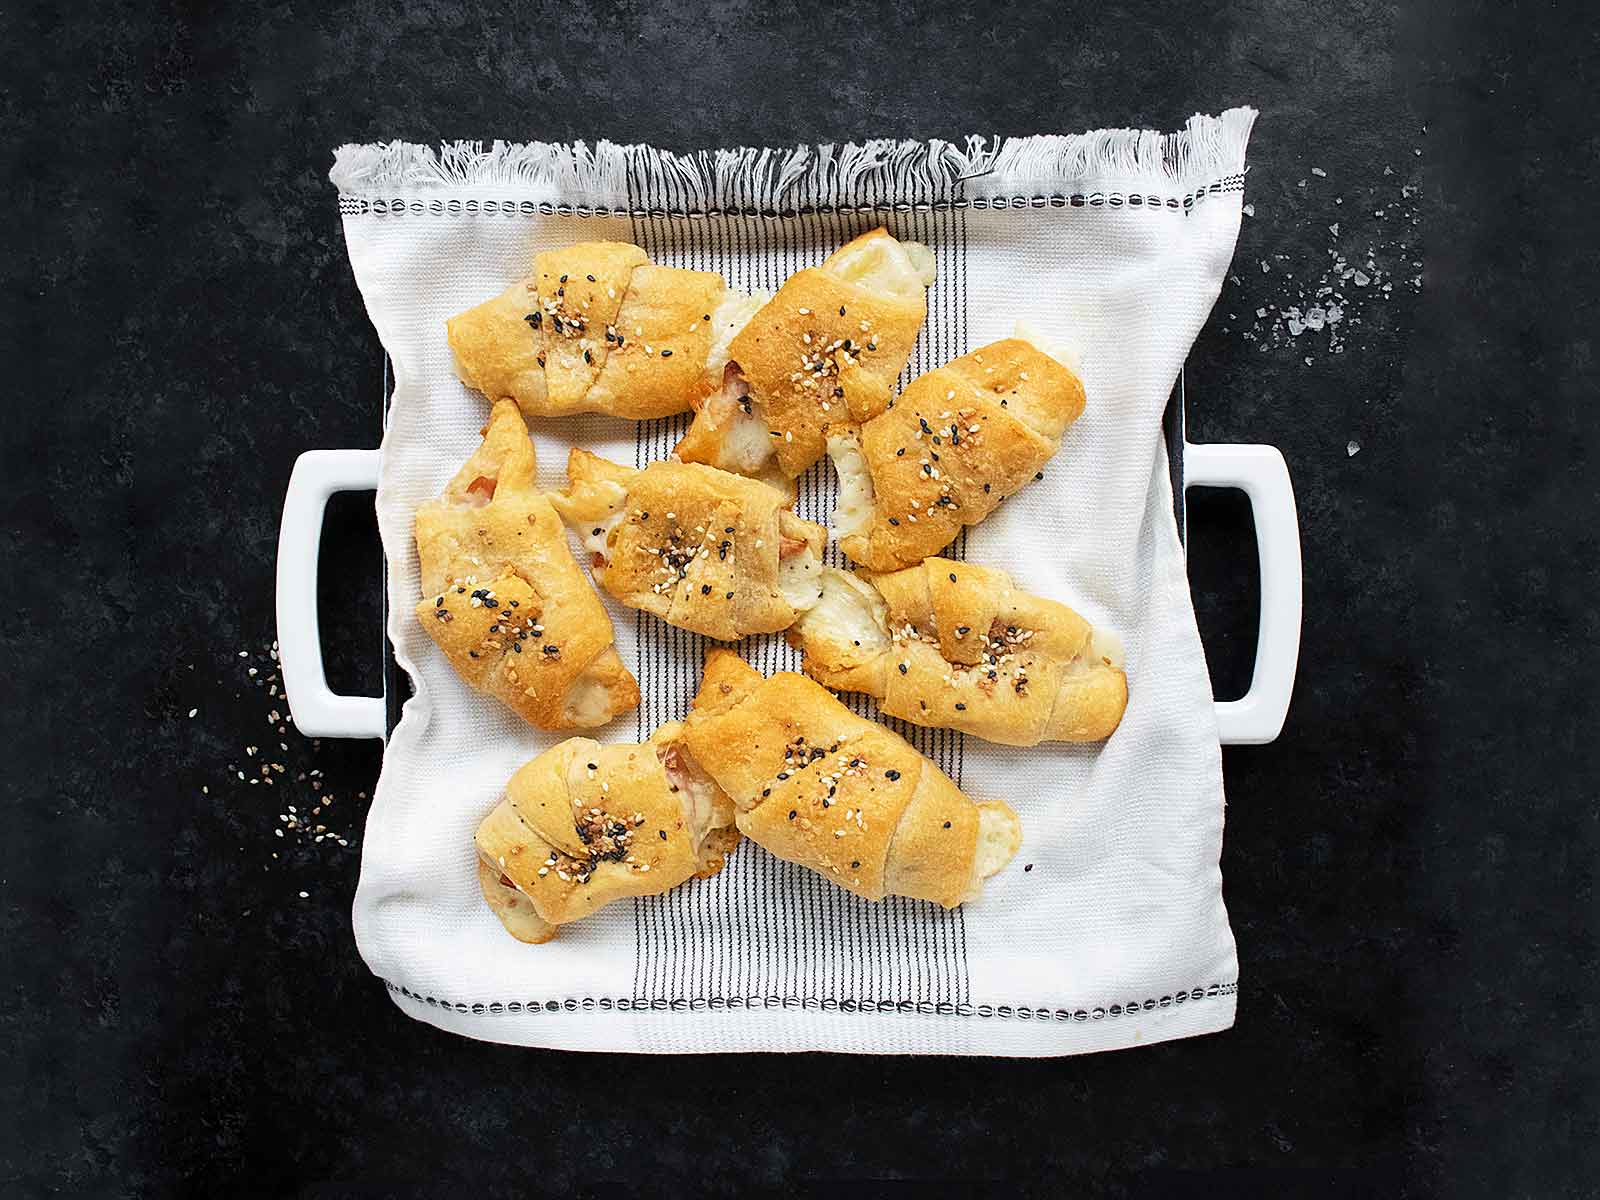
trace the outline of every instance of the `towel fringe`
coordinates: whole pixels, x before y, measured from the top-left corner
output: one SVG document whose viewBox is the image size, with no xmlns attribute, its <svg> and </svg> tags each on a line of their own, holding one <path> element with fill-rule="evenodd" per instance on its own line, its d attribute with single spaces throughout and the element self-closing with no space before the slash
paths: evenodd
<svg viewBox="0 0 1600 1200">
<path fill-rule="evenodd" d="M 1216 116 L 1194 115 L 1180 132 L 1164 134 L 1152 130 L 1110 129 L 1078 134 L 999 138 L 969 136 L 961 146 L 949 142 L 875 139 L 860 144 L 801 146 L 785 149 L 743 147 L 681 154 L 641 144 L 563 143 L 452 142 L 433 147 L 400 141 L 339 147 L 329 177 L 343 195 L 486 185 L 537 189 L 572 203 L 619 205 L 631 202 L 630 185 L 654 197 L 669 196 L 673 211 L 777 207 L 809 201 L 842 204 L 931 200 L 954 196 L 1033 194 L 1096 181 L 1175 193 L 1244 171 L 1245 150 L 1257 110 L 1239 106 Z"/>
</svg>

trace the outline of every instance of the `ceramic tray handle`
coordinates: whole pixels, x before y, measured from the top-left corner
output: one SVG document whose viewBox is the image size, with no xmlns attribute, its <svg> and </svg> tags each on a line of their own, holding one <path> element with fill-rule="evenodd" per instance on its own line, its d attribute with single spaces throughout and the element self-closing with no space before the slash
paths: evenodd
<svg viewBox="0 0 1600 1200">
<path fill-rule="evenodd" d="M 1275 446 L 1238 444 L 1184 445 L 1184 487 L 1228 487 L 1243 490 L 1249 499 L 1255 526 L 1260 567 L 1260 620 L 1255 661 L 1250 687 L 1242 698 L 1215 704 L 1222 744 L 1267 744 L 1276 739 L 1286 719 L 1297 667 L 1302 615 L 1302 564 L 1295 500 L 1285 460 Z"/>
<path fill-rule="evenodd" d="M 281 524 L 277 558 L 276 600 L 280 667 L 288 703 L 298 731 L 310 737 L 385 737 L 385 705 L 382 697 L 337 695 L 329 688 L 324 674 L 317 607 L 318 557 L 324 511 L 329 497 L 339 491 L 375 491 L 379 476 L 380 450 L 313 450 L 299 456 L 290 479 Z"/>
</svg>

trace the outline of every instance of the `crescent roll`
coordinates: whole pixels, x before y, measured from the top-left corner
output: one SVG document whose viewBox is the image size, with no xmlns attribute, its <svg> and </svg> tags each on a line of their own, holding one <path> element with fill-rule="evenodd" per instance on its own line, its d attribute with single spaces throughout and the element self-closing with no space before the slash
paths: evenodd
<svg viewBox="0 0 1600 1200">
<path fill-rule="evenodd" d="M 833 689 L 872 694 L 883 712 L 919 725 L 957 729 L 1000 744 L 1030 747 L 1043 741 L 1094 742 L 1110 736 L 1121 720 L 1129 696 L 1117 638 L 1093 627 L 1068 606 L 1017 589 L 1006 572 L 933 557 L 914 567 L 883 574 L 824 571 L 821 600 L 789 631 L 789 641 L 802 651 L 804 673 Z"/>
<path fill-rule="evenodd" d="M 480 886 L 488 905 L 516 939 L 538 944 L 554 938 L 560 926 L 579 919 L 618 898 L 662 893 L 692 877 L 705 878 L 718 872 L 738 840 L 732 802 L 695 762 L 683 744 L 680 722 L 661 726 L 647 742 L 603 745 L 586 738 L 572 737 L 537 756 L 512 775 L 503 798 L 476 830 Z"/>
<path fill-rule="evenodd" d="M 891 894 L 930 900 L 951 908 L 977 896 L 984 881 L 1007 865 L 1021 844 L 1020 822 L 1008 806 L 999 802 L 974 803 L 930 761 L 888 728 L 853 714 L 822 686 L 796 673 L 779 673 L 765 679 L 730 650 L 716 649 L 708 656 L 702 685 L 685 724 L 684 741 L 700 765 L 734 801 L 738 830 L 778 857 L 815 870 L 851 892 L 874 901 Z"/>
<path fill-rule="evenodd" d="M 829 432 L 869 420 L 888 409 L 896 380 L 908 361 L 926 313 L 926 290 L 934 278 L 933 254 L 924 245 L 898 241 L 882 227 L 862 235 L 835 251 L 821 266 L 796 272 L 732 339 L 721 387 L 698 402 L 696 420 L 674 451 L 677 458 L 757 477 L 795 478 L 824 456 Z"/>
<path fill-rule="evenodd" d="M 622 242 L 587 242 L 536 255 L 533 275 L 447 322 L 447 334 L 461 379 L 493 401 L 510 397 L 529 417 L 598 412 L 633 419 L 654 418 L 689 410 L 702 395 L 720 386 L 730 338 L 760 305 L 760 298 L 728 290 L 719 274 L 653 265 L 640 247 Z"/>
<path fill-rule="evenodd" d="M 782 494 L 764 483 L 703 465 L 657 460 L 641 470 L 622 466 L 576 448 L 569 454 L 567 491 L 551 498 L 591 553 L 592 572 L 602 588 L 625 605 L 654 614 L 673 625 L 725 641 L 787 628 L 820 595 L 821 557 L 827 530 L 795 515 Z"/>
<path fill-rule="evenodd" d="M 419 621 L 467 684 L 500 700 L 533 726 L 552 730 L 597 727 L 639 704 L 639 687 L 616 651 L 610 617 L 572 555 L 560 518 L 534 482 L 535 451 L 517 407 L 511 400 L 496 403 L 480 446 L 436 500 L 422 505 L 415 516 L 415 529 L 424 598 L 415 609 Z"/>
<path fill-rule="evenodd" d="M 989 344 L 913 380 L 888 410 L 863 425 L 858 436 L 831 437 L 828 448 L 839 476 L 840 501 L 833 520 L 844 554 L 877 572 L 915 564 L 945 548 L 964 527 L 983 521 L 1001 501 L 1030 482 L 1058 448 L 1063 431 L 1084 410 L 1083 384 L 1065 364 L 1019 337 Z"/>
</svg>

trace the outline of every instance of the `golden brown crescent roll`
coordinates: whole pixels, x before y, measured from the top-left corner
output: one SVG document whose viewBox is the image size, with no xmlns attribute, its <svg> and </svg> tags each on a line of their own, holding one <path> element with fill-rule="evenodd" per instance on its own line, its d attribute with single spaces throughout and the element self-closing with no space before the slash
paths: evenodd
<svg viewBox="0 0 1600 1200">
<path fill-rule="evenodd" d="M 531 724 L 544 729 L 592 728 L 639 704 L 638 686 L 615 650 L 609 616 L 572 555 L 560 518 L 534 482 L 535 452 L 516 404 L 503 400 L 495 405 L 480 446 L 437 499 L 418 508 L 415 527 L 424 599 L 417 605 L 417 618 L 467 684 L 500 700 Z"/>
<path fill-rule="evenodd" d="M 795 515 L 782 494 L 764 483 L 703 465 L 657 460 L 641 470 L 621 466 L 576 448 L 569 454 L 567 491 L 551 499 L 591 552 L 593 573 L 601 586 L 625 605 L 657 615 L 670 624 L 722 640 L 736 640 L 752 633 L 780 631 L 817 598 L 826 530 Z"/>
<path fill-rule="evenodd" d="M 720 387 L 730 339 L 761 303 L 761 299 L 728 290 L 719 274 L 658 266 L 635 244 L 589 241 L 537 255 L 533 274 L 491 299 L 447 321 L 447 334 L 461 379 L 493 400 L 512 398 L 529 417 L 593 412 L 643 420 L 689 410 L 702 395 Z"/>
<path fill-rule="evenodd" d="M 987 345 L 913 380 L 889 409 L 863 426 L 858 435 L 830 438 L 829 449 L 839 476 L 840 500 L 833 520 L 844 554 L 873 570 L 885 571 L 911 565 L 945 548 L 965 526 L 978 524 L 1006 497 L 1023 488 L 1057 450 L 1063 430 L 1083 411 L 1085 389 L 1073 371 L 1028 341 L 1014 337 Z"/>
<path fill-rule="evenodd" d="M 914 567 L 882 574 L 825 569 L 821 599 L 789 631 L 789 641 L 804 652 L 803 671 L 832 689 L 867 693 L 877 698 L 883 712 L 923 726 L 953 728 L 1006 745 L 1031 746 L 1043 741 L 1090 742 L 1107 738 L 1119 725 L 1129 695 L 1116 638 L 1096 629 L 1068 606 L 1017 589 L 1006 572 L 934 557 Z"/>
<path fill-rule="evenodd" d="M 881 227 L 860 236 L 833 253 L 822 265 L 795 273 L 732 339 L 721 388 L 698 402 L 696 420 L 674 451 L 677 458 L 757 477 L 795 478 L 824 455 L 829 430 L 852 427 L 885 411 L 897 379 L 907 363 L 926 313 L 926 289 L 933 281 L 933 253 L 918 243 L 900 242 Z"/>
<path fill-rule="evenodd" d="M 873 901 L 891 894 L 931 900 L 950 908 L 977 896 L 985 879 L 1005 867 L 1021 844 L 1020 822 L 1007 804 L 973 802 L 930 761 L 888 728 L 853 714 L 819 684 L 791 672 L 764 678 L 730 650 L 716 649 L 708 656 L 703 682 L 685 724 L 685 742 L 699 764 L 734 801 L 739 831 L 778 857 L 816 870 L 846 889 Z"/>
<path fill-rule="evenodd" d="M 673 722 L 658 729 L 646 743 L 603 744 L 581 737 L 568 739 L 531 760 L 511 777 L 502 800 L 479 825 L 475 839 L 479 857 L 479 878 L 484 897 L 508 931 L 523 942 L 541 943 L 555 936 L 560 926 L 581 919 L 618 897 L 660 894 L 692 877 L 705 878 L 718 872 L 738 840 L 731 801 L 698 765 L 683 744 L 681 723 Z"/>
</svg>

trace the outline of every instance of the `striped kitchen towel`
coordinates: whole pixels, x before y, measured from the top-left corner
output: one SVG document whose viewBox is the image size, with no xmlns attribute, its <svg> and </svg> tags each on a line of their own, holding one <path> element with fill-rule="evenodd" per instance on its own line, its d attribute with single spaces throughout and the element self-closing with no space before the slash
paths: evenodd
<svg viewBox="0 0 1600 1200">
<path fill-rule="evenodd" d="M 354 918 L 359 951 L 406 1013 L 475 1038 L 572 1049 L 655 1051 L 793 1050 L 1048 1055 L 1117 1048 L 1228 1028 L 1234 1017 L 1237 961 L 1221 893 L 1222 775 L 1211 689 L 1192 610 L 1159 422 L 1168 393 L 1224 279 L 1238 233 L 1251 109 L 1235 109 L 1171 134 L 1116 129 L 1080 135 L 673 153 L 635 144 L 345 145 L 332 168 L 355 276 L 395 371 L 376 507 L 388 563 L 389 636 L 416 689 L 389 741 L 367 827 Z M 617 902 L 536 948 L 509 939 L 478 894 L 472 833 L 517 767 L 556 741 L 462 684 L 411 616 L 420 591 L 412 518 L 477 444 L 487 405 L 456 379 L 443 322 L 523 277 L 537 251 L 587 239 L 634 241 L 660 263 L 721 272 L 733 288 L 765 291 L 877 224 L 934 249 L 939 270 L 907 379 L 1010 332 L 1019 319 L 1078 354 L 1089 403 L 1046 472 L 950 551 L 1009 571 L 1022 587 L 1063 601 L 1124 638 L 1131 698 L 1121 729 L 1103 746 L 1000 747 L 954 733 L 892 724 L 974 797 L 1007 799 L 1023 819 L 1024 847 L 977 901 L 955 911 L 899 898 L 869 904 L 745 841 L 719 876 L 655 897 Z M 698 679 L 705 639 L 613 605 L 619 649 L 641 682 L 643 706 L 599 736 L 639 738 L 686 711 Z M 688 424 L 682 416 L 636 423 L 594 416 L 534 422 L 541 485 L 559 488 L 571 444 L 640 465 L 668 454 Z M 826 523 L 836 487 L 826 462 L 801 481 L 800 514 Z M 764 673 L 797 666 L 781 636 L 752 638 L 743 648 Z"/>
</svg>

